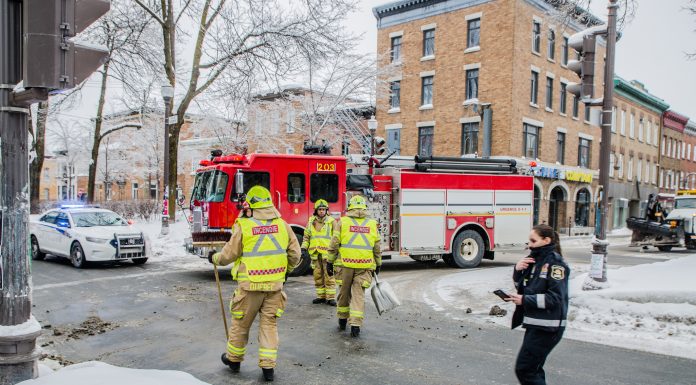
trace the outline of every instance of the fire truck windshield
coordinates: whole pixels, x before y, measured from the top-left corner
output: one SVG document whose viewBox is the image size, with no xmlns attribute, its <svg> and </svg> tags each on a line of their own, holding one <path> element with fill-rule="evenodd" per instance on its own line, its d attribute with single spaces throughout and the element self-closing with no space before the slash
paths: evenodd
<svg viewBox="0 0 696 385">
<path fill-rule="evenodd" d="M 205 200 L 207 202 L 222 202 L 226 195 L 225 193 L 227 188 L 228 182 L 228 175 L 224 172 L 219 170 L 215 170 L 209 178 L 207 183 L 206 190 L 207 194 Z"/>
</svg>

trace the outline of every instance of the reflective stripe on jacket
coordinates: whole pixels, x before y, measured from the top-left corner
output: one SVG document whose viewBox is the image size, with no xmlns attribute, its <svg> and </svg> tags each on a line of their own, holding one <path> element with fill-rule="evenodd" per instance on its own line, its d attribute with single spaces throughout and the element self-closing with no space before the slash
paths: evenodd
<svg viewBox="0 0 696 385">
<path fill-rule="evenodd" d="M 248 280 L 252 282 L 271 282 L 284 280 L 288 265 L 287 250 L 289 242 L 289 237 L 286 225 L 283 219 L 277 218 L 263 221 L 252 218 L 241 218 L 236 221 L 241 226 L 243 248 L 241 258 L 234 264 L 237 268 L 241 262 L 246 268 L 246 276 L 237 273 L 236 269 L 233 269 L 233 277 L 239 281 Z"/>
<path fill-rule="evenodd" d="M 340 243 L 339 252 L 343 266 L 356 269 L 374 269 L 376 265 L 374 260 L 373 249 L 376 242 L 379 237 L 376 220 L 365 218 L 341 217 Z"/>
</svg>

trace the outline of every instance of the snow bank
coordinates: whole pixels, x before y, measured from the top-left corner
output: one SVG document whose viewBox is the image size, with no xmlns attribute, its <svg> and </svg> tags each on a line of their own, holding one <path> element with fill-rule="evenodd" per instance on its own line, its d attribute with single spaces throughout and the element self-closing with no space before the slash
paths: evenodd
<svg viewBox="0 0 696 385">
<path fill-rule="evenodd" d="M 5 337 L 12 337 L 28 335 L 32 333 L 38 332 L 42 329 L 39 323 L 33 315 L 31 315 L 30 319 L 18 325 L 0 325 L 0 336 Z"/>
<path fill-rule="evenodd" d="M 151 385 L 209 385 L 184 372 L 167 370 L 151 370 L 123 368 L 96 361 L 90 361 L 65 367 L 53 373 L 46 371 L 41 371 L 41 376 L 36 379 L 21 382 L 17 385 L 120 385 L 126 384 Z"/>
<path fill-rule="evenodd" d="M 565 336 L 568 338 L 657 353 L 696 359 L 696 279 L 692 276 L 696 270 L 696 254 L 685 257 L 656 263 L 608 270 L 609 288 L 597 291 L 581 291 L 582 284 L 587 276 L 588 265 L 571 265 L 569 321 Z M 437 311 L 443 311 L 455 319 L 479 320 L 509 327 L 514 304 L 501 302 L 491 291 L 499 288 L 509 292 L 515 291 L 511 280 L 512 266 L 471 271 L 465 271 L 447 275 L 429 284 L 433 290 L 423 292 L 423 301 Z M 487 315 L 494 304 L 508 312 L 502 317 Z"/>
</svg>

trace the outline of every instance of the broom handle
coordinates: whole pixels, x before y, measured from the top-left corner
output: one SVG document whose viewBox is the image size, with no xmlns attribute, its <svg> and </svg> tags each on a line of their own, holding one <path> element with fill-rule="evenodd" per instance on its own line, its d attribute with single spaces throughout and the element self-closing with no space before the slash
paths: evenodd
<svg viewBox="0 0 696 385">
<path fill-rule="evenodd" d="M 224 324 L 226 337 L 229 341 L 228 328 L 227 321 L 222 298 L 220 282 L 217 267 L 215 263 L 213 263 L 214 268 L 214 272 L 216 280 L 219 297 L 220 306 Z"/>
</svg>

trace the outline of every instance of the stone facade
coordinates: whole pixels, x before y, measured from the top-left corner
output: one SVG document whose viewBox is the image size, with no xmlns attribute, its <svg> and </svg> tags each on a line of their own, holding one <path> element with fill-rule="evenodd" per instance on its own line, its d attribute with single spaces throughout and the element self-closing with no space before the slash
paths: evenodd
<svg viewBox="0 0 696 385">
<path fill-rule="evenodd" d="M 377 54 L 386 54 L 384 65 L 390 60 L 400 63 L 400 74 L 388 79 L 400 85 L 398 107 L 383 97 L 377 107 L 378 132 L 386 135 L 391 146 L 399 145 L 401 155 L 414 155 L 425 150 L 437 156 L 459 156 L 467 152 L 482 154 L 484 133 L 480 113 L 489 102 L 492 114 L 491 156 L 518 158 L 522 167 L 535 160 L 537 200 L 535 221 L 550 224 L 562 231 L 573 232 L 573 227 L 584 233 L 594 226 L 594 205 L 597 195 L 600 129 L 585 118 L 585 108 L 580 102 L 576 118 L 573 112 L 573 96 L 565 93 L 565 107 L 561 108 L 561 86 L 577 80 L 577 75 L 565 67 L 564 39 L 583 28 L 573 22 L 568 26 L 558 25 L 549 15 L 553 7 L 543 0 L 449 0 L 445 1 L 402 1 L 374 8 L 378 26 Z M 595 71 L 595 93 L 601 92 L 604 66 L 598 65 Z M 426 52 L 427 39 L 434 29 L 434 53 Z M 395 43 L 400 43 L 398 60 L 388 55 Z M 604 57 L 604 46 L 600 38 L 597 45 L 596 57 Z M 477 75 L 476 92 L 467 83 L 467 77 Z M 532 77 L 536 77 L 536 103 L 532 102 Z M 427 85 L 432 80 L 432 104 L 427 101 Z M 539 29 L 538 50 L 533 47 L 535 27 Z M 570 177 L 581 173 L 589 183 Z M 547 103 L 547 84 L 553 84 L 550 90 L 551 100 Z M 473 127 L 479 129 L 476 135 L 464 134 Z M 478 25 L 479 42 L 469 36 L 476 34 L 476 21 Z M 575 59 L 575 53 L 569 48 L 568 58 Z M 525 147 L 525 140 L 538 145 Z M 525 129 L 538 132 L 525 135 Z M 584 156 L 580 158 L 581 143 Z M 431 141 L 433 146 L 423 146 Z"/>
<path fill-rule="evenodd" d="M 610 171 L 610 183 L 608 191 L 609 202 L 607 224 L 608 229 L 624 227 L 628 216 L 641 216 L 641 204 L 647 201 L 649 194 L 658 194 L 659 153 L 661 133 L 661 115 L 670 106 L 662 100 L 649 93 L 642 83 L 635 81 L 628 82 L 617 76 L 614 81 L 614 107 L 613 111 Z"/>
</svg>

